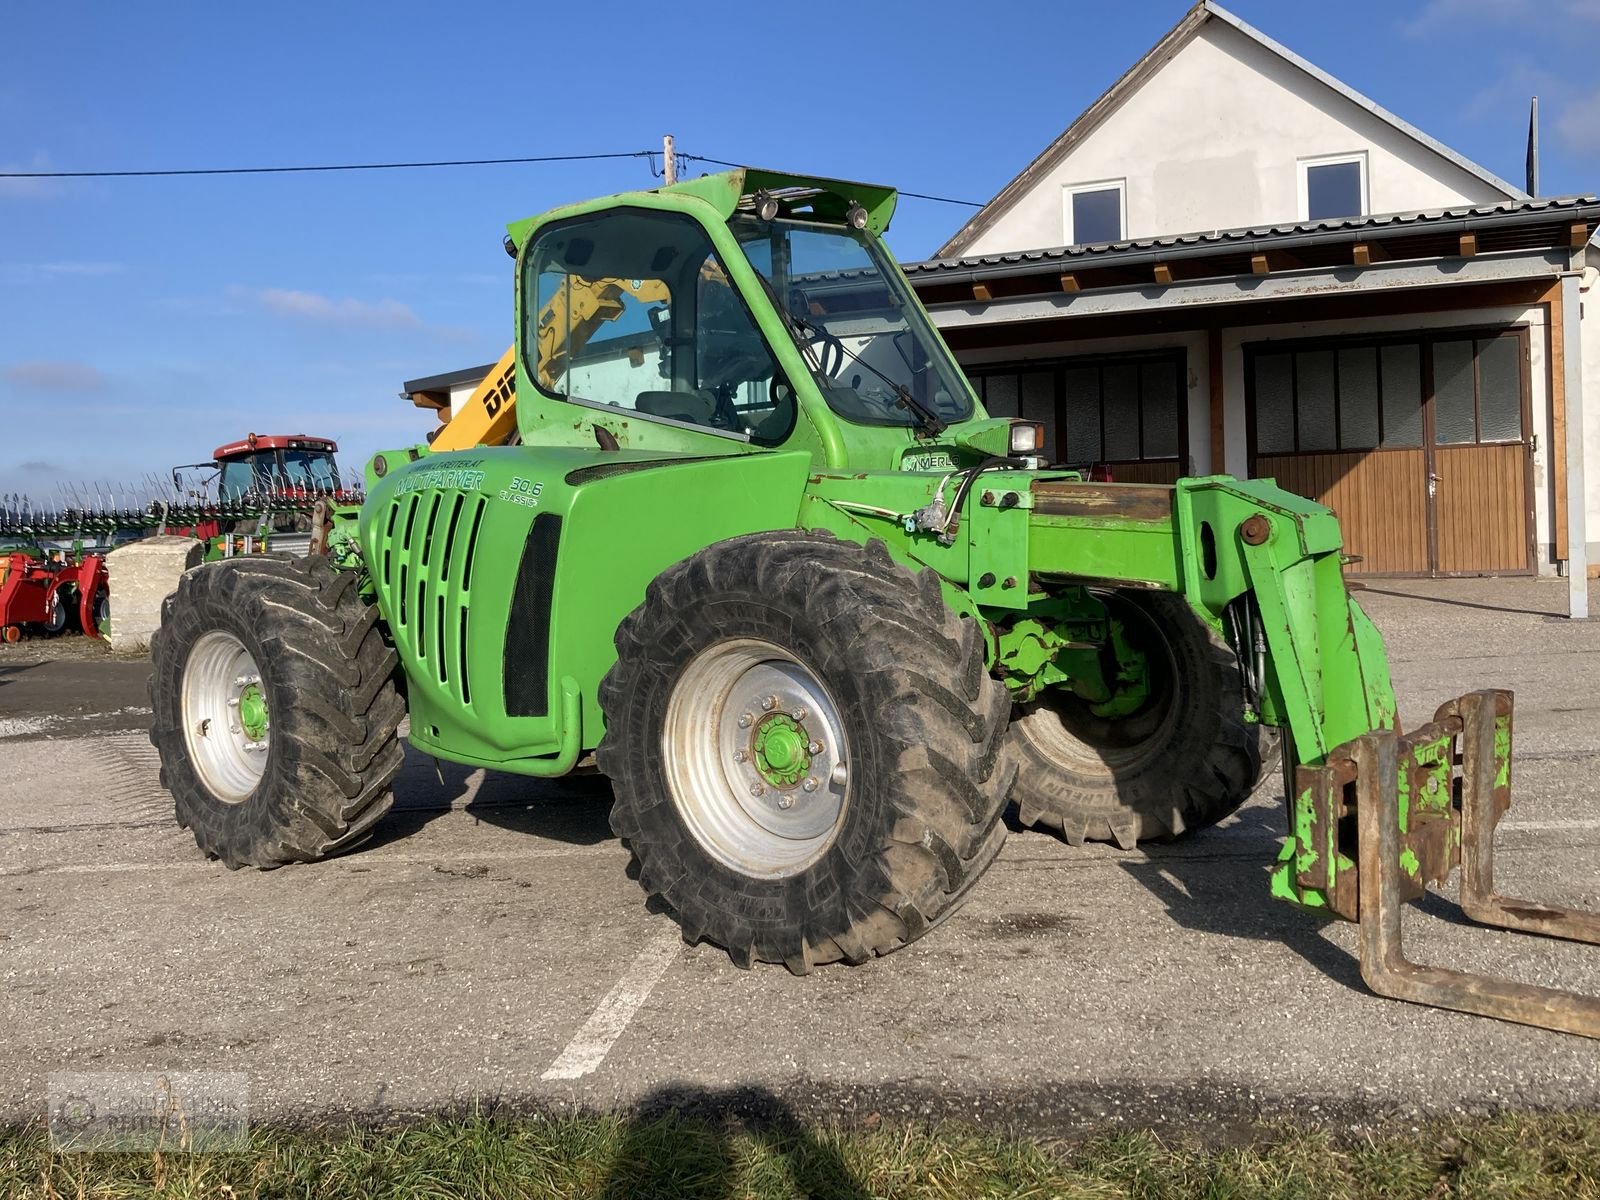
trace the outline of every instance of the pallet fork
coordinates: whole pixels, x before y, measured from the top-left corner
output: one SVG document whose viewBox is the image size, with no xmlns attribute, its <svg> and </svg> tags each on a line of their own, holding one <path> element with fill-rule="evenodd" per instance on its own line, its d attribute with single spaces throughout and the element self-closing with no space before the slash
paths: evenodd
<svg viewBox="0 0 1600 1200">
<path fill-rule="evenodd" d="M 1513 699 L 1510 691 L 1485 689 L 1442 705 L 1432 722 L 1403 736 L 1391 730 L 1374 730 L 1336 748 L 1323 765 L 1296 769 L 1295 837 L 1290 844 L 1298 885 L 1321 894 L 1332 911 L 1360 924 L 1360 970 L 1367 985 L 1379 995 L 1600 1039 L 1600 998 L 1413 962 L 1405 956 L 1402 940 L 1402 903 L 1419 898 L 1429 882 L 1443 882 L 1457 865 L 1461 866 L 1460 909 L 1472 921 L 1487 926 L 1600 945 L 1600 915 L 1502 896 L 1494 888 L 1494 831 L 1509 806 Z"/>
</svg>

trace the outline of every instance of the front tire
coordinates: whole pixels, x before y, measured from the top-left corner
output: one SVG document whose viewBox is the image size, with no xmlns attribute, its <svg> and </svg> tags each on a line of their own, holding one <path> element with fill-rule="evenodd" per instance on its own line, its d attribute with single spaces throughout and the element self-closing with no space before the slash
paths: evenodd
<svg viewBox="0 0 1600 1200">
<path fill-rule="evenodd" d="M 1243 803 L 1274 759 L 1277 743 L 1264 726 L 1245 722 L 1246 695 L 1243 674 L 1232 650 L 1180 595 L 1115 590 L 1099 597 L 1145 656 L 1151 676 L 1151 699 L 1137 711 L 1115 720 L 1100 719 L 1072 694 L 1051 688 L 1012 717 L 1010 740 L 1020 766 L 1013 795 L 1021 825 L 1055 830 L 1074 846 L 1087 841 L 1113 841 L 1126 850 L 1145 840 L 1175 837 L 1216 823 Z"/>
<path fill-rule="evenodd" d="M 365 839 L 393 802 L 391 783 L 403 759 L 397 733 L 405 708 L 392 680 L 397 657 L 377 626 L 377 610 L 360 599 L 354 574 L 335 570 L 322 558 L 251 557 L 204 565 L 183 575 L 152 643 L 152 742 L 160 752 L 162 785 L 174 796 L 177 823 L 192 831 L 201 850 L 232 868 L 312 861 L 347 849 Z"/>
<path fill-rule="evenodd" d="M 597 759 L 616 790 L 611 825 L 633 853 L 639 882 L 673 912 L 690 944 L 704 939 L 724 948 L 737 965 L 780 961 L 797 974 L 833 960 L 859 963 L 914 941 L 953 913 L 993 860 L 1006 834 L 1002 817 L 1014 767 L 1002 751 L 1010 700 L 985 670 L 981 631 L 945 606 L 934 571 L 915 574 L 893 562 L 880 542 L 864 548 L 818 535 L 780 531 L 722 542 L 663 572 L 615 635 L 619 660 L 600 687 L 607 728 Z"/>
</svg>

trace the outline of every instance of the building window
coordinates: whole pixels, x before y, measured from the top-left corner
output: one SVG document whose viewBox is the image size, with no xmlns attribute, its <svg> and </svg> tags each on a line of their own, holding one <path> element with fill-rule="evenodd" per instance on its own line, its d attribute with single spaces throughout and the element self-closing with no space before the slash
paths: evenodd
<svg viewBox="0 0 1600 1200">
<path fill-rule="evenodd" d="M 1123 180 L 1116 180 L 1067 187 L 1064 194 L 1065 241 L 1069 246 L 1117 242 L 1125 237 L 1125 188 Z"/>
<path fill-rule="evenodd" d="M 1368 210 L 1367 198 L 1366 153 L 1300 160 L 1300 218 L 1308 220 L 1332 220 L 1365 215 Z"/>
<path fill-rule="evenodd" d="M 1078 468 L 1100 463 L 1171 463 L 1168 481 L 1179 474 L 1184 459 L 1186 358 L 1182 351 L 1072 359 L 1050 366 L 974 368 L 973 380 L 991 416 L 1041 421 L 1046 427 L 1046 454 L 1054 461 Z"/>
<path fill-rule="evenodd" d="M 1343 339 L 1286 349 L 1264 346 L 1250 349 L 1247 381 L 1255 456 L 1423 447 L 1430 422 L 1434 445 L 1516 443 L 1524 440 L 1522 343 L 1516 334 L 1442 336 L 1363 343 Z"/>
</svg>

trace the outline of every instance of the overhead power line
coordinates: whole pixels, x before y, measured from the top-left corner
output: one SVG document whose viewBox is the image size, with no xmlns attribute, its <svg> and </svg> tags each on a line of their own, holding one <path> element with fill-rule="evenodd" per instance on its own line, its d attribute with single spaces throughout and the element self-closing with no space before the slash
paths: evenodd
<svg viewBox="0 0 1600 1200">
<path fill-rule="evenodd" d="M 341 172 L 499 165 L 512 165 L 631 159 L 650 159 L 652 172 L 659 175 L 654 166 L 655 159 L 662 154 L 658 149 L 626 152 L 529 156 L 475 159 L 300 165 L 95 171 L 0 171 L 0 179 L 69 179 L 214 176 Z M 898 194 L 905 197 L 975 208 L 983 207 L 982 203 L 917 192 L 900 190 Z M 677 160 L 684 162 L 698 162 L 730 168 L 746 168 L 748 164 L 691 154 L 677 154 Z"/>
<path fill-rule="evenodd" d="M 503 158 L 348 164 L 302 165 L 250 167 L 165 169 L 159 170 L 6 172 L 0 172 L 0 178 L 101 178 L 199 176 L 354 171 L 543 163 L 635 158 L 650 158 L 660 151 L 643 150 L 631 152 L 513 157 Z"/>
</svg>

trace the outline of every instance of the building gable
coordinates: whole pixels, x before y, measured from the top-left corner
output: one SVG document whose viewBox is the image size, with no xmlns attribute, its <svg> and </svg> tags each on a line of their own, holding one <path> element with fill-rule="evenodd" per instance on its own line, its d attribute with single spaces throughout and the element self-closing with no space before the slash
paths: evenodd
<svg viewBox="0 0 1600 1200">
<path fill-rule="evenodd" d="M 939 251 L 939 256 L 974 255 L 1095 240 L 1071 235 L 1072 190 L 1085 186 L 1122 189 L 1123 239 L 1298 221 L 1306 217 L 1302 160 L 1331 156 L 1353 156 L 1361 165 L 1368 214 L 1494 203 L 1523 193 L 1451 151 L 1206 0 L 1200 4 Z"/>
</svg>

